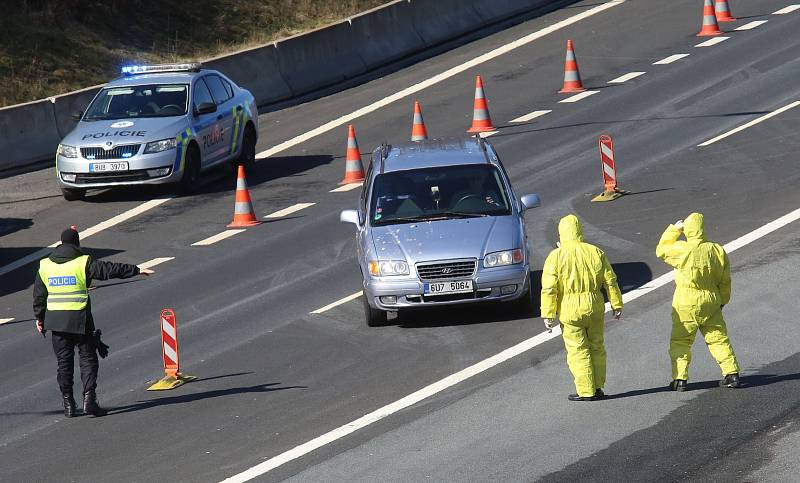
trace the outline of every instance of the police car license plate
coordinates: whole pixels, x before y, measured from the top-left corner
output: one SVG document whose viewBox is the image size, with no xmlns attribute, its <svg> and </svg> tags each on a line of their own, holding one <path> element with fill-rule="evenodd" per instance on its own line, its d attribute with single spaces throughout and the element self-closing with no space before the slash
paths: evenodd
<svg viewBox="0 0 800 483">
<path fill-rule="evenodd" d="M 424 284 L 424 291 L 425 295 L 440 295 L 473 292 L 473 280 L 458 280 L 456 281 L 436 282 Z"/>
<path fill-rule="evenodd" d="M 90 163 L 89 167 L 89 171 L 93 173 L 100 172 L 127 171 L 129 168 L 127 162 L 113 162 L 111 163 Z"/>
</svg>

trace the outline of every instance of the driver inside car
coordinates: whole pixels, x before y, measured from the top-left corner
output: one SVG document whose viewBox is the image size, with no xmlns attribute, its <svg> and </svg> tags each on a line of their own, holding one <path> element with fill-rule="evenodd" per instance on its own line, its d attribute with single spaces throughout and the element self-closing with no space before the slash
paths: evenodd
<svg viewBox="0 0 800 483">
<path fill-rule="evenodd" d="M 474 209 L 476 202 L 480 201 L 482 206 L 479 208 L 494 207 L 505 207 L 503 199 L 497 190 L 497 186 L 491 186 L 484 176 L 471 176 L 467 178 L 467 188 L 457 191 L 451 200 L 451 206 L 454 211 L 460 211 L 464 209 Z"/>
</svg>

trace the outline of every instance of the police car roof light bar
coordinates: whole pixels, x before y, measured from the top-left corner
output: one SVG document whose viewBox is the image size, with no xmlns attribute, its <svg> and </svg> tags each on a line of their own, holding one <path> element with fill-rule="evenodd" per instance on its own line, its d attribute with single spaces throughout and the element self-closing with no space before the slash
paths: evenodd
<svg viewBox="0 0 800 483">
<path fill-rule="evenodd" d="M 180 72 L 187 71 L 191 71 L 195 72 L 200 70 L 203 64 L 199 63 L 177 63 L 175 64 L 141 65 L 129 65 L 121 67 L 121 73 L 126 76 L 131 75 L 149 73 Z"/>
</svg>

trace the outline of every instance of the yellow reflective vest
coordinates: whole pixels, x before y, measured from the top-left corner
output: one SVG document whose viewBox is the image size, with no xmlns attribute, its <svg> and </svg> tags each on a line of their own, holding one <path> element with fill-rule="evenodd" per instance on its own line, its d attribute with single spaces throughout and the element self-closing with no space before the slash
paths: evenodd
<svg viewBox="0 0 800 483">
<path fill-rule="evenodd" d="M 86 277 L 86 273 L 89 256 L 83 255 L 64 263 L 58 264 L 48 258 L 41 260 L 38 273 L 47 290 L 47 311 L 81 311 L 87 307 L 89 297 Z"/>
</svg>

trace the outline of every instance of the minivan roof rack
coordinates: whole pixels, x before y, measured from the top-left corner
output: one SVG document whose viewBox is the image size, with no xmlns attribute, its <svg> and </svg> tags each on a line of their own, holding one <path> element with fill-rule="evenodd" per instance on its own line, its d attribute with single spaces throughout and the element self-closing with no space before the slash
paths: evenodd
<svg viewBox="0 0 800 483">
<path fill-rule="evenodd" d="M 484 154 L 487 164 L 491 164 L 491 161 L 486 147 L 485 140 L 481 137 L 479 133 L 476 133 L 474 136 L 478 145 Z"/>
<path fill-rule="evenodd" d="M 380 145 L 380 174 L 384 174 L 385 160 L 388 156 L 389 151 L 391 150 L 391 146 L 385 141 Z"/>
</svg>

